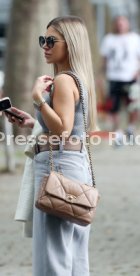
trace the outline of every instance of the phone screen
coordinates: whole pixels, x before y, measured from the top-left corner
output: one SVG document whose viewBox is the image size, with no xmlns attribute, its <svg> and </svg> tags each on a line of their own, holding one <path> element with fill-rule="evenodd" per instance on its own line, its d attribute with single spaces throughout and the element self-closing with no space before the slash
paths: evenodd
<svg viewBox="0 0 140 276">
<path fill-rule="evenodd" d="M 9 97 L 5 97 L 1 99 L 0 100 L 0 111 L 3 111 L 11 107 L 11 102 Z"/>
</svg>

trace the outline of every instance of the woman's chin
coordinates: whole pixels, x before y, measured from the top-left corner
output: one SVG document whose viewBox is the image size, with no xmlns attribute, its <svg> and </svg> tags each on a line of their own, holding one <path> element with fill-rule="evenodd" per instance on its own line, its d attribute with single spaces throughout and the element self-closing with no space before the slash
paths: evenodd
<svg viewBox="0 0 140 276">
<path fill-rule="evenodd" d="M 52 63 L 51 59 L 47 58 L 45 59 L 47 64 L 48 64 Z"/>
<path fill-rule="evenodd" d="M 46 59 L 46 63 L 49 64 L 53 63 L 51 61 Z"/>
</svg>

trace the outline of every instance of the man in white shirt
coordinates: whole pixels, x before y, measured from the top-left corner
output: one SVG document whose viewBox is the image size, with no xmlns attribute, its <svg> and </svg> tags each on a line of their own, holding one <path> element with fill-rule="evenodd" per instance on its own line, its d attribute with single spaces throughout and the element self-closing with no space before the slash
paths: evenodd
<svg viewBox="0 0 140 276">
<path fill-rule="evenodd" d="M 102 58 L 102 66 L 109 84 L 109 99 L 111 102 L 111 106 L 109 111 L 112 118 L 114 131 L 119 128 L 119 113 L 122 99 L 126 99 L 125 100 L 128 106 L 132 100 L 129 95 L 129 87 L 136 82 L 139 75 L 140 63 L 140 36 L 135 33 L 130 31 L 130 27 L 129 22 L 127 18 L 123 16 L 118 16 L 114 21 L 114 33 L 107 34 L 104 38 L 102 42 L 101 48 L 100 50 Z M 132 110 L 129 113 L 129 125 L 127 131 L 128 136 L 133 133 L 137 117 L 137 110 Z"/>
<path fill-rule="evenodd" d="M 0 99 L 1 99 L 3 95 L 3 91 L 4 79 L 4 75 L 3 71 L 0 70 Z M 2 116 L 2 112 L 0 112 L 0 116 Z"/>
</svg>

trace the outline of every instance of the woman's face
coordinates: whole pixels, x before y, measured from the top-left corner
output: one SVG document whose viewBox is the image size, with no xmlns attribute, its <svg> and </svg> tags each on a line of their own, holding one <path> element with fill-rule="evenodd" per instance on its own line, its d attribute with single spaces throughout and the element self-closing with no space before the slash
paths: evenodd
<svg viewBox="0 0 140 276">
<path fill-rule="evenodd" d="M 46 35 L 45 33 L 46 38 L 53 37 L 54 37 L 55 40 L 59 40 L 56 42 L 55 42 L 53 47 L 51 48 L 50 48 L 45 44 L 43 48 L 44 49 L 44 53 L 45 57 L 47 63 L 51 63 L 55 64 L 60 65 L 64 63 L 68 60 L 68 55 L 67 46 L 65 41 L 62 35 L 58 32 L 52 27 L 50 26 L 47 30 Z"/>
</svg>

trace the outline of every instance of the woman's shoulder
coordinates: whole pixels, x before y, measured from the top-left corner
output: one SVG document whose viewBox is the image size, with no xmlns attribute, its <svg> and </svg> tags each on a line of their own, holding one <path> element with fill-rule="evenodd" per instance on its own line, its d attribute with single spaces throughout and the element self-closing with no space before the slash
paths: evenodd
<svg viewBox="0 0 140 276">
<path fill-rule="evenodd" d="M 64 90 L 68 90 L 66 91 L 71 90 L 71 91 L 75 90 L 76 86 L 75 80 L 74 80 L 72 76 L 71 76 L 66 73 L 62 73 L 58 75 L 54 78 L 54 90 L 55 88 L 59 90 L 59 89 L 62 90 L 60 89 Z"/>
<path fill-rule="evenodd" d="M 54 84 L 59 84 L 63 83 L 64 85 L 64 83 L 68 85 L 70 84 L 74 84 L 74 81 L 72 76 L 71 76 L 67 73 L 59 73 L 59 74 L 55 76 L 54 80 Z"/>
<path fill-rule="evenodd" d="M 77 86 L 75 81 L 73 77 L 67 73 L 60 73 L 62 74 L 58 74 L 54 79 L 54 91 L 58 90 L 57 91 L 57 95 L 62 95 L 62 97 L 66 96 L 67 97 L 69 96 L 70 98 L 70 94 L 74 96 L 76 103 L 79 99 L 79 94 Z"/>
</svg>

